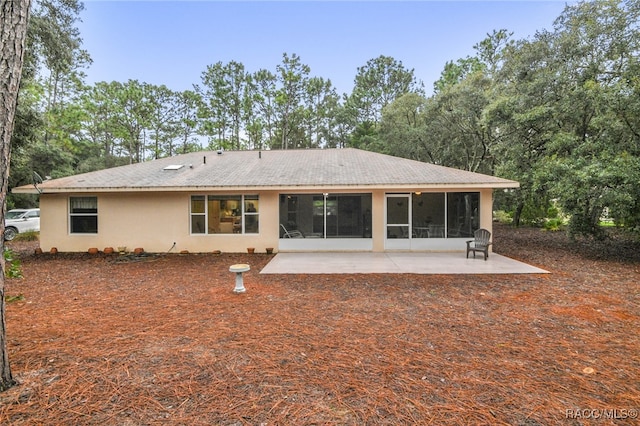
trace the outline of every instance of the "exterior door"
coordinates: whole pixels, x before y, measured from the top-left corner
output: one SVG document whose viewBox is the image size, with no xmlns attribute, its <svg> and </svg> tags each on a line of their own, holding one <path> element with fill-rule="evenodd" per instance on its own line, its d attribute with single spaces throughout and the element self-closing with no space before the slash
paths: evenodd
<svg viewBox="0 0 640 426">
<path fill-rule="evenodd" d="M 410 221 L 411 215 L 410 194 L 386 194 L 386 206 L 385 211 L 386 219 L 385 242 L 385 249 L 392 249 L 407 250 L 411 248 L 411 226 Z"/>
</svg>

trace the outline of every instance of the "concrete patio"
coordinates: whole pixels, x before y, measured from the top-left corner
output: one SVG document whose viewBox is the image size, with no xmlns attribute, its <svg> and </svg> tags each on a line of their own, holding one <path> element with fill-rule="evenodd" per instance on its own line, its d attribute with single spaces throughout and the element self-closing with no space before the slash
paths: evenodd
<svg viewBox="0 0 640 426">
<path fill-rule="evenodd" d="M 414 252 L 387 252 L 383 253 L 359 252 L 286 252 L 277 254 L 260 272 L 264 274 L 337 274 L 360 273 L 400 273 L 423 274 L 532 274 L 549 273 L 547 271 L 495 253 L 491 253 L 488 260 L 484 261 L 481 255 L 474 259 L 471 254 L 467 260 L 464 252 L 447 253 L 435 252 L 422 253 Z"/>
</svg>

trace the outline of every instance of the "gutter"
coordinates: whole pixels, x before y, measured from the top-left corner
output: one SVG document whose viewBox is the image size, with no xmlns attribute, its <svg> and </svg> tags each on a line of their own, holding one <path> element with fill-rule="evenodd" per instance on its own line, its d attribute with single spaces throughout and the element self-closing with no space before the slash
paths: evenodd
<svg viewBox="0 0 640 426">
<path fill-rule="evenodd" d="M 388 184 L 360 185 L 292 185 L 270 186 L 246 186 L 242 185 L 232 186 L 214 186 L 208 185 L 196 186 L 142 187 L 59 187 L 47 188 L 46 185 L 36 188 L 29 186 L 14 187 L 10 192 L 18 194 L 54 194 L 77 193 L 115 193 L 150 192 L 154 193 L 163 192 L 178 192 L 213 191 L 217 192 L 232 191 L 269 191 L 286 192 L 306 190 L 310 191 L 315 190 L 330 191 L 334 192 L 342 190 L 382 190 L 405 191 L 410 192 L 418 190 L 445 189 L 496 189 L 519 188 L 520 184 L 515 181 L 504 180 L 503 182 L 487 183 L 441 183 L 433 184 L 415 183 L 398 185 Z"/>
</svg>

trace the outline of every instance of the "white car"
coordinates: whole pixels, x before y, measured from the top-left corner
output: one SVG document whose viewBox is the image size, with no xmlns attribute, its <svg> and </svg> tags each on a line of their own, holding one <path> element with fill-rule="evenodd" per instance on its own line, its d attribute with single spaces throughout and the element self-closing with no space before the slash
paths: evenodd
<svg viewBox="0 0 640 426">
<path fill-rule="evenodd" d="M 6 212 L 5 217 L 5 224 L 4 239 L 8 241 L 13 240 L 17 234 L 28 231 L 40 231 L 40 209 L 36 208 L 37 209 L 13 209 Z"/>
</svg>

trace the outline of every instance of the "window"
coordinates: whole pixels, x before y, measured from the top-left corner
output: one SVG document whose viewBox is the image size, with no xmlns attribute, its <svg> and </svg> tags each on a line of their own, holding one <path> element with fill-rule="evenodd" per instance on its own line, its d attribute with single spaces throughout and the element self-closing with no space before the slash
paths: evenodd
<svg viewBox="0 0 640 426">
<path fill-rule="evenodd" d="M 98 214 L 97 197 L 70 197 L 69 201 L 70 205 L 69 211 L 70 213 L 70 233 L 75 234 L 97 234 L 98 230 Z"/>
<path fill-rule="evenodd" d="M 259 232 L 259 195 L 192 195 L 191 200 L 191 206 L 190 210 L 192 234 L 250 234 Z"/>
<path fill-rule="evenodd" d="M 191 196 L 191 233 L 200 234 L 205 233 L 206 227 L 206 200 L 205 196 Z"/>
<path fill-rule="evenodd" d="M 248 195 L 244 197 L 244 233 L 258 233 L 259 215 L 259 200 L 257 195 Z"/>
</svg>

